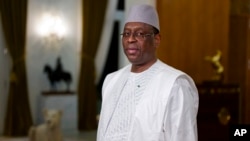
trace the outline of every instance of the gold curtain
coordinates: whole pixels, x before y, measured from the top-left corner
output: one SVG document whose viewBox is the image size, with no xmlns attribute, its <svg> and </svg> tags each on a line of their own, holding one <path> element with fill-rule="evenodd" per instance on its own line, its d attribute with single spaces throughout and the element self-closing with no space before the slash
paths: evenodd
<svg viewBox="0 0 250 141">
<path fill-rule="evenodd" d="M 78 125 L 78 130 L 91 130 L 96 129 L 97 125 L 96 118 L 96 113 L 97 96 L 95 82 L 94 83 L 95 75 L 95 66 L 94 61 L 98 45 L 100 38 L 101 32 L 107 4 L 107 0 L 96 1 L 90 0 L 83 0 L 82 5 L 83 3 L 83 37 L 82 42 L 81 63 L 80 76 L 78 88 Z"/>
<path fill-rule="evenodd" d="M 0 0 L 0 6 L 2 21 L 4 35 L 9 52 L 13 62 L 13 66 L 12 71 L 10 77 L 10 85 L 8 97 L 8 101 L 5 120 L 4 125 L 4 135 L 9 136 L 23 136 L 27 135 L 28 129 L 32 125 L 32 121 L 29 103 L 27 87 L 26 69 L 25 54 L 26 29 L 27 9 L 27 0 Z"/>
</svg>

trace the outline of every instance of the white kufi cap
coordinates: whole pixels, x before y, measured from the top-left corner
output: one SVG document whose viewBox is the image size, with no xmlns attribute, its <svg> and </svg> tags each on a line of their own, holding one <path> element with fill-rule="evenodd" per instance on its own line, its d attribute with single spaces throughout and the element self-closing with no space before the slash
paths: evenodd
<svg viewBox="0 0 250 141">
<path fill-rule="evenodd" d="M 125 21 L 125 24 L 129 22 L 140 22 L 148 24 L 153 26 L 160 31 L 159 20 L 158 15 L 156 10 L 153 6 L 144 4 L 140 5 L 136 5 L 131 7 L 127 18 Z"/>
</svg>

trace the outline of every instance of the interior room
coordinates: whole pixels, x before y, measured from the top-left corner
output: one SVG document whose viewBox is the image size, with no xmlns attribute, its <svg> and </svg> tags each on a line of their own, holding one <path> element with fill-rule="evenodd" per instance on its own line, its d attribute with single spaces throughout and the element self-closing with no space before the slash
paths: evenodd
<svg viewBox="0 0 250 141">
<path fill-rule="evenodd" d="M 49 109 L 58 109 L 62 111 L 61 126 L 66 141 L 95 141 L 99 115 L 102 101 L 101 90 L 104 79 L 107 74 L 115 71 L 130 63 L 123 53 L 120 35 L 123 30 L 124 19 L 130 6 L 139 3 L 145 3 L 156 7 L 159 15 L 161 30 L 161 43 L 157 53 L 158 57 L 164 62 L 185 72 L 193 78 L 199 92 L 199 109 L 197 118 L 198 128 L 198 141 L 224 141 L 229 140 L 229 129 L 232 124 L 250 124 L 250 71 L 250 0 L 136 0 L 103 0 L 99 1 L 87 0 L 24 0 L 20 1 L 10 0 L 0 0 L 0 141 L 27 141 L 28 131 L 32 125 L 36 126 L 44 122 L 44 110 Z M 59 82 L 52 78 L 50 74 L 57 71 L 61 73 Z"/>
</svg>

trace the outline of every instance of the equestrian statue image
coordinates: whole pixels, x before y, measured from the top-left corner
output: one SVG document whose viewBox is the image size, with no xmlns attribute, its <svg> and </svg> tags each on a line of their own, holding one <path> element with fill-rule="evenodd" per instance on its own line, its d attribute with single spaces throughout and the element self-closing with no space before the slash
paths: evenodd
<svg viewBox="0 0 250 141">
<path fill-rule="evenodd" d="M 61 81 L 65 82 L 66 84 L 66 91 L 70 91 L 70 85 L 72 81 L 72 78 L 70 73 L 64 70 L 61 62 L 61 58 L 59 57 L 58 56 L 56 66 L 54 70 L 50 65 L 46 64 L 45 63 L 44 70 L 44 71 L 47 75 L 47 77 L 50 83 L 51 90 L 57 90 L 57 85 L 55 85 Z"/>
</svg>

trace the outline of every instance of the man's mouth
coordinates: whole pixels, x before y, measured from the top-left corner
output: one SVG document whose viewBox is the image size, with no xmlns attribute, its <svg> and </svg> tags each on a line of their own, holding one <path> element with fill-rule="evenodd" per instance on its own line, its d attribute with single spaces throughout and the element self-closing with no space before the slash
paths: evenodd
<svg viewBox="0 0 250 141">
<path fill-rule="evenodd" d="M 135 48 L 129 48 L 131 49 L 127 49 L 127 53 L 130 54 L 134 54 L 139 50 Z"/>
</svg>

